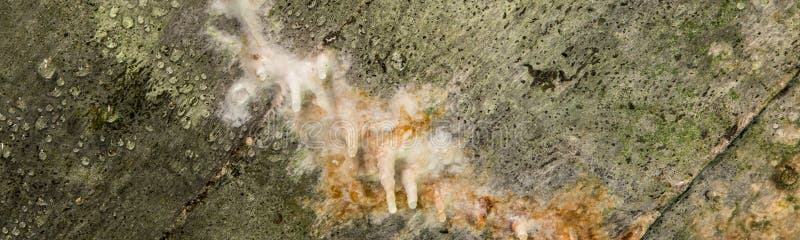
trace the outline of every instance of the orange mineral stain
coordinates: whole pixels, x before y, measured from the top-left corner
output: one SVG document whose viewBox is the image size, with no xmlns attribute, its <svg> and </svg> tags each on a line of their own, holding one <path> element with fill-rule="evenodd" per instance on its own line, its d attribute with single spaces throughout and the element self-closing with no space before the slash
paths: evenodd
<svg viewBox="0 0 800 240">
<path fill-rule="evenodd" d="M 602 210 L 610 207 L 610 198 L 601 183 L 584 179 L 556 194 L 551 200 L 544 202 L 532 196 L 521 196 L 489 187 L 489 179 L 474 172 L 459 141 L 448 132 L 434 126 L 433 122 L 446 114 L 447 91 L 430 85 L 400 87 L 392 97 L 384 98 L 371 96 L 364 91 L 350 86 L 345 76 L 349 64 L 330 50 L 308 57 L 297 56 L 267 40 L 262 32 L 263 26 L 256 12 L 269 12 L 260 9 L 265 0 L 217 0 L 211 4 L 215 10 L 242 23 L 240 38 L 213 30 L 219 40 L 237 52 L 244 75 L 231 86 L 222 105 L 220 117 L 234 125 L 239 125 L 250 118 L 247 106 L 264 89 L 272 89 L 275 94 L 270 104 L 274 110 L 291 120 L 292 130 L 301 137 L 311 159 L 303 167 L 321 172 L 317 188 L 321 197 L 310 205 L 318 216 L 317 231 L 323 232 L 357 217 L 391 214 L 401 211 L 411 211 L 441 223 L 447 223 L 477 232 L 488 231 L 496 239 L 606 239 L 607 235 L 601 228 Z"/>
</svg>

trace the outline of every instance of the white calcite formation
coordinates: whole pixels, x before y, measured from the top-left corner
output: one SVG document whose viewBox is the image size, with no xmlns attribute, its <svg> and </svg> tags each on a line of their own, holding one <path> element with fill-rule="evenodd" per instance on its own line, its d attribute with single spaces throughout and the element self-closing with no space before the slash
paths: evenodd
<svg viewBox="0 0 800 240">
<path fill-rule="evenodd" d="M 428 85 L 399 87 L 391 98 L 372 97 L 363 91 L 348 85 L 345 75 L 349 65 L 330 50 L 317 50 L 313 56 L 298 56 L 268 40 L 257 12 L 268 12 L 270 3 L 263 0 L 217 0 L 212 2 L 211 12 L 238 20 L 241 27 L 236 35 L 213 28 L 208 29 L 209 34 L 238 56 L 238 63 L 243 72 L 240 78 L 231 84 L 220 107 L 219 116 L 237 128 L 251 119 L 250 105 L 259 99 L 263 92 L 272 92 L 269 112 L 276 112 L 291 119 L 293 131 L 299 136 L 310 153 L 309 160 L 298 163 L 299 168 L 319 170 L 321 177 L 318 186 L 325 199 L 315 207 L 319 216 L 334 216 L 335 220 L 344 220 L 349 215 L 382 212 L 396 213 L 398 209 L 397 200 L 404 198 L 408 209 L 416 209 L 420 206 L 428 210 L 420 213 L 442 222 L 447 220 L 476 229 L 488 228 L 499 238 L 516 237 L 524 240 L 529 237 L 567 239 L 574 237 L 601 235 L 590 225 L 600 221 L 600 204 L 604 197 L 600 188 L 580 188 L 567 200 L 546 207 L 527 197 L 496 193 L 487 187 L 484 180 L 474 175 L 464 156 L 463 149 L 448 132 L 435 127 L 433 121 L 442 115 L 447 91 Z M 371 182 L 379 183 L 380 188 L 372 187 Z"/>
<path fill-rule="evenodd" d="M 395 200 L 396 166 L 401 165 L 400 178 L 410 209 L 417 206 L 417 177 L 439 175 L 447 166 L 465 162 L 461 155 L 450 142 L 427 141 L 431 139 L 450 139 L 447 132 L 430 133 L 430 121 L 439 113 L 438 106 L 446 95 L 441 91 L 429 86 L 401 88 L 391 99 L 373 98 L 347 84 L 343 76 L 348 66 L 326 50 L 314 56 L 305 58 L 294 55 L 266 39 L 261 22 L 254 10 L 264 5 L 264 1 L 240 0 L 222 0 L 212 3 L 212 10 L 238 20 L 242 26 L 240 38 L 214 29 L 210 31 L 219 41 L 237 52 L 240 66 L 244 73 L 228 90 L 220 114 L 222 118 L 237 127 L 252 118 L 247 106 L 265 89 L 276 89 L 278 94 L 273 100 L 273 108 L 280 108 L 286 95 L 291 112 L 286 113 L 293 115 L 295 130 L 304 137 L 308 145 L 322 147 L 315 153 L 320 162 L 343 156 L 344 160 L 331 160 L 338 164 L 350 164 L 341 175 L 365 176 L 377 178 L 383 187 L 389 212 L 393 213 L 397 211 Z M 365 154 L 356 159 L 359 149 Z"/>
</svg>

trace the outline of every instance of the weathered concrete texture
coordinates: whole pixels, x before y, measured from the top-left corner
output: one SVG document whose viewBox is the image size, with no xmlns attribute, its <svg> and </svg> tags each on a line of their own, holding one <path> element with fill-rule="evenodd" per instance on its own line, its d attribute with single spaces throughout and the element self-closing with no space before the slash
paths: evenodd
<svg viewBox="0 0 800 240">
<path fill-rule="evenodd" d="M 468 139 L 472 154 L 470 161 L 489 177 L 495 187 L 546 200 L 581 176 L 602 180 L 617 201 L 604 215 L 602 226 L 614 239 L 641 234 L 655 221 L 647 236 L 656 239 L 726 237 L 798 236 L 791 226 L 798 195 L 792 179 L 798 138 L 797 87 L 789 84 L 800 63 L 800 6 L 794 1 L 487 1 L 457 2 L 304 0 L 278 2 L 265 19 L 282 44 L 302 54 L 324 44 L 352 57 L 351 83 L 381 97 L 391 94 L 397 86 L 412 83 L 431 83 L 453 89 L 445 119 L 452 121 L 453 130 Z M 304 205 L 315 198 L 315 176 L 289 177 L 286 167 L 298 158 L 298 141 L 274 115 L 233 130 L 213 115 L 227 85 L 238 76 L 233 60 L 205 34 L 206 25 L 236 25 L 221 19 L 209 19 L 204 1 L 128 0 L 94 1 L 56 0 L 52 1 L 6 1 L 0 8 L 0 147 L 0 238 L 73 238 L 310 239 L 315 217 Z M 333 239 L 390 238 L 453 239 L 490 237 L 443 224 L 440 228 L 413 229 L 407 211 L 383 220 L 355 219 L 322 236 Z M 248 136 L 256 139 L 252 145 L 243 144 Z M 753 125 L 750 120 L 766 108 Z M 773 99 L 786 87 L 789 93 Z"/>
<path fill-rule="evenodd" d="M 800 89 L 794 87 L 772 104 L 728 151 L 715 160 L 695 182 L 690 190 L 686 192 L 664 216 L 653 226 L 649 235 L 650 239 L 795 239 L 800 233 L 796 227 L 795 219 L 800 209 L 797 198 L 798 150 L 797 144 L 800 137 L 798 127 L 798 103 L 800 99 Z"/>
<path fill-rule="evenodd" d="M 789 2 L 734 2 L 704 1 L 655 3 L 597 2 L 518 3 L 429 3 L 376 1 L 362 4 L 328 2 L 314 6 L 278 4 L 273 14 L 286 14 L 285 35 L 319 41 L 332 34 L 339 37 L 333 44 L 357 56 L 352 78 L 365 80 L 354 83 L 381 93 L 386 85 L 413 82 L 447 82 L 453 79 L 462 80 L 450 113 L 466 127 L 463 131 L 476 149 L 473 162 L 480 165 L 496 180 L 498 187 L 545 198 L 581 173 L 600 177 L 621 200 L 608 217 L 606 224 L 612 236 L 621 236 L 633 224 L 657 215 L 659 210 L 685 189 L 698 172 L 726 146 L 773 95 L 783 88 L 797 66 L 797 7 Z M 363 14 L 350 17 L 329 13 L 341 11 L 343 5 Z M 313 24 L 319 18 L 327 19 L 326 24 Z"/>
<path fill-rule="evenodd" d="M 181 98 L 152 94 L 160 86 L 158 61 L 165 61 L 174 68 L 179 65 L 207 71 L 208 77 L 190 83 L 199 86 L 206 82 L 213 87 L 212 77 L 222 72 L 215 70 L 216 58 L 207 54 L 201 59 L 187 55 L 179 61 L 169 61 L 167 55 L 158 60 L 157 56 L 167 54 L 182 44 L 181 38 L 191 41 L 204 41 L 198 27 L 166 30 L 165 23 L 186 21 L 150 12 L 157 7 L 170 10 L 169 1 L 150 1 L 146 7 L 128 7 L 119 0 L 112 15 L 109 1 L 6 1 L 0 8 L 0 23 L 4 39 L 0 44 L 0 110 L 0 140 L 2 147 L 0 198 L 0 222 L 3 230 L 1 238 L 113 239 L 128 238 L 157 238 L 174 222 L 177 214 L 187 201 L 193 198 L 228 154 L 225 147 L 239 142 L 218 133 L 231 131 L 211 118 L 206 118 L 189 127 L 182 123 L 183 110 L 177 107 Z M 129 17 L 143 19 L 130 28 L 123 26 Z M 215 141 L 207 141 L 209 134 L 221 136 Z M 196 95 L 213 93 L 209 87 Z M 197 55 L 210 50 L 196 47 Z M 116 52 L 125 52 L 130 58 L 122 56 Z M 202 13 L 202 5 L 195 9 Z M 184 36 L 170 38 L 171 34 Z"/>
</svg>

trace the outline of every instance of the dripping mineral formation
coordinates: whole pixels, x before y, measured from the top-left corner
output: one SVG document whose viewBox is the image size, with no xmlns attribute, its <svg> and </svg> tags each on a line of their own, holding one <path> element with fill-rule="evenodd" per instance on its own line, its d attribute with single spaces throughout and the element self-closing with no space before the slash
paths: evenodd
<svg viewBox="0 0 800 240">
<path fill-rule="evenodd" d="M 448 132 L 436 127 L 435 121 L 446 113 L 448 92 L 438 87 L 429 85 L 399 87 L 391 98 L 376 97 L 349 85 L 345 75 L 349 64 L 332 50 L 318 49 L 313 56 L 299 56 L 270 40 L 258 13 L 269 12 L 270 3 L 263 0 L 220 0 L 212 2 L 211 13 L 239 21 L 238 33 L 228 33 L 209 26 L 208 33 L 236 55 L 243 74 L 229 88 L 218 115 L 236 128 L 252 119 L 249 107 L 264 92 L 271 92 L 270 111 L 290 119 L 293 131 L 301 137 L 309 153 L 306 160 L 297 164 L 321 173 L 318 188 L 324 199 L 311 205 L 318 215 L 318 223 L 323 230 L 356 216 L 390 214 L 406 209 L 436 222 L 447 222 L 477 231 L 489 230 L 494 238 L 590 239 L 605 238 L 606 232 L 598 227 L 603 219 L 601 211 L 611 205 L 605 188 L 589 179 L 558 194 L 548 203 L 538 201 L 532 196 L 522 196 L 491 189 L 486 178 L 472 170 L 461 143 Z"/>
</svg>

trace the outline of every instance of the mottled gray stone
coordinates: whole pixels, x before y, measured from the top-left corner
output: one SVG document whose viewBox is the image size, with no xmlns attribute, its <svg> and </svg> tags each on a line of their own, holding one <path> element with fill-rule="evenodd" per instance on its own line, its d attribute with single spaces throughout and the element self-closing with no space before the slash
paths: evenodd
<svg viewBox="0 0 800 240">
<path fill-rule="evenodd" d="M 691 225 L 716 216 L 713 209 L 734 209 L 760 217 L 764 195 L 779 196 L 790 206 L 797 190 L 778 189 L 772 179 L 778 166 L 796 153 L 797 87 L 791 81 L 798 69 L 800 6 L 794 1 L 457 1 L 453 2 L 316 0 L 312 1 L 278 1 L 265 19 L 285 46 L 301 54 L 323 44 L 352 57 L 351 83 L 377 96 L 389 96 L 399 85 L 428 83 L 455 86 L 445 118 L 472 148 L 471 163 L 491 177 L 494 188 L 547 199 L 582 176 L 600 179 L 617 199 L 613 208 L 604 212 L 603 228 L 614 238 L 623 238 L 634 228 L 646 229 L 655 220 L 647 236 L 654 239 L 701 238 L 706 232 Z M 238 23 L 207 15 L 205 1 L 54 0 L 50 1 L 9 1 L 0 6 L 0 154 L 0 238 L 128 238 L 294 239 L 310 238 L 315 216 L 303 203 L 315 197 L 315 175 L 292 179 L 286 171 L 298 148 L 296 137 L 269 138 L 286 127 L 278 118 L 231 128 L 213 116 L 226 88 L 239 74 L 232 57 L 217 49 L 205 31 L 208 24 L 233 31 Z M 405 232 L 408 216 L 399 214 L 379 223 L 359 218 L 321 237 L 335 239 L 386 238 L 457 239 L 490 237 L 449 226 Z M 724 233 L 790 236 L 767 217 L 753 220 L 734 218 Z M 263 146 L 245 146 L 243 138 L 266 139 Z M 783 214 L 798 207 L 776 209 Z"/>
</svg>

